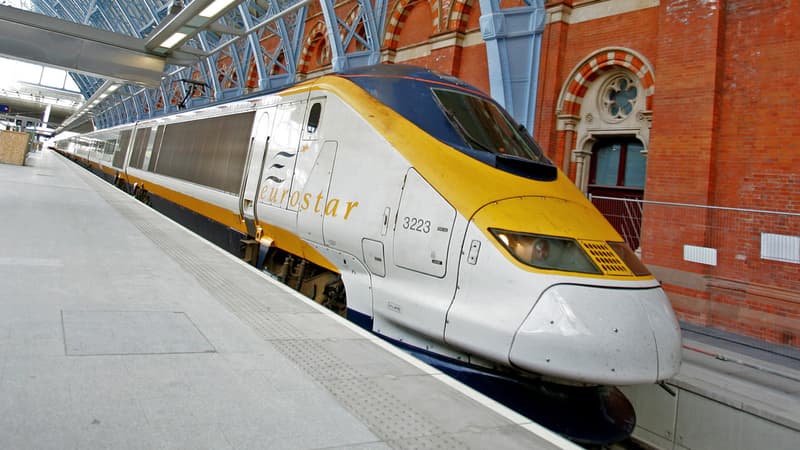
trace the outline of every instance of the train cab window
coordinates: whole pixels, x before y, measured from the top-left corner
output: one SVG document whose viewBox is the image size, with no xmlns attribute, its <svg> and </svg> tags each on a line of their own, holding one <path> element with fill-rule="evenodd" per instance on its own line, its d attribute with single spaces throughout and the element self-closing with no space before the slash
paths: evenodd
<svg viewBox="0 0 800 450">
<path fill-rule="evenodd" d="M 440 107 L 457 132 L 471 149 L 481 151 L 512 156 L 529 160 L 540 161 L 545 159 L 539 149 L 530 139 L 526 139 L 522 131 L 510 121 L 506 114 L 495 104 L 477 96 L 451 90 L 441 89 L 433 89 L 433 93 Z"/>
<path fill-rule="evenodd" d="M 308 120 L 306 129 L 307 133 L 311 134 L 315 133 L 319 125 L 322 109 L 322 103 L 314 103 L 311 108 L 308 116 Z"/>
<path fill-rule="evenodd" d="M 528 132 L 495 102 L 464 82 L 424 69 L 398 65 L 380 65 L 373 68 L 357 69 L 343 76 L 362 88 L 369 94 L 439 141 L 468 156 L 500 170 L 537 181 L 552 181 L 558 178 L 558 170 L 547 158 Z"/>
</svg>

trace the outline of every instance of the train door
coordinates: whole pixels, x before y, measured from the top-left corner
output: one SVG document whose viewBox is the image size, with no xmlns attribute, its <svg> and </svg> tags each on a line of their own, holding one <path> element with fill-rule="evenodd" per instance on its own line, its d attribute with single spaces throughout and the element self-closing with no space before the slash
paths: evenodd
<svg viewBox="0 0 800 450">
<path fill-rule="evenodd" d="M 298 235 L 302 238 L 319 243 L 324 243 L 323 230 L 323 224 L 331 176 L 338 146 L 336 141 L 322 139 L 323 131 L 319 128 L 325 104 L 325 97 L 317 97 L 310 100 L 304 124 L 303 135 L 296 163 L 289 202 L 289 209 L 297 212 L 297 225 Z"/>
<path fill-rule="evenodd" d="M 115 152 L 112 159 L 112 166 L 118 169 L 122 169 L 123 165 L 127 158 L 129 151 L 129 147 L 132 142 L 132 137 L 133 129 L 125 130 L 121 132 L 117 147 L 115 147 Z"/>
<path fill-rule="evenodd" d="M 275 110 L 271 135 L 266 153 L 258 187 L 258 207 L 262 217 L 269 217 L 269 222 L 287 230 L 295 228 L 296 222 L 296 212 L 289 208 L 292 190 L 292 181 L 298 156 L 305 114 L 306 101 L 297 101 L 278 105 Z"/>
<path fill-rule="evenodd" d="M 411 169 L 407 174 L 398 211 L 394 240 L 394 259 L 397 266 L 431 276 L 442 278 L 446 272 L 449 245 L 455 216 L 455 209 L 440 196 L 415 170 Z"/>
<path fill-rule="evenodd" d="M 248 234 L 252 236 L 256 236 L 256 223 L 258 215 L 256 200 L 266 155 L 269 144 L 272 125 L 271 118 L 274 114 L 274 107 L 256 112 L 255 126 L 252 132 L 242 185 L 239 205 L 240 217 L 246 223 Z"/>
<path fill-rule="evenodd" d="M 402 191 L 393 232 L 392 249 L 392 261 L 391 276 L 381 282 L 380 297 L 376 290 L 374 305 L 375 311 L 375 330 L 381 333 L 413 344 L 414 336 L 404 330 L 412 329 L 434 338 L 443 339 L 446 313 L 455 292 L 457 257 L 456 249 L 451 249 L 452 236 L 463 236 L 463 221 L 458 222 L 455 209 L 412 168 L 408 171 Z"/>
</svg>

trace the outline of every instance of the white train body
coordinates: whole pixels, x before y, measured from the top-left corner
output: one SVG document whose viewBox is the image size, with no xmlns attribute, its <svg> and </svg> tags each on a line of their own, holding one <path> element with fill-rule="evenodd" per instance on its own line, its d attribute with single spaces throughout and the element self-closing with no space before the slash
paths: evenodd
<svg viewBox="0 0 800 450">
<path fill-rule="evenodd" d="M 634 268 L 628 254 L 614 253 L 622 239 L 560 171 L 545 167 L 552 180 L 531 165 L 533 176 L 523 176 L 495 167 L 438 139 L 370 94 L 385 79 L 421 84 L 421 92 L 439 87 L 490 101 L 461 84 L 431 75 L 423 80 L 398 68 L 343 76 L 326 76 L 271 95 L 97 132 L 81 139 L 117 145 L 111 154 L 85 144 L 65 149 L 116 178 L 226 226 L 267 246 L 275 246 L 341 275 L 345 287 L 348 317 L 386 338 L 468 364 L 577 383 L 616 385 L 658 382 L 676 374 L 680 363 L 680 331 L 666 295 L 655 278 Z M 211 170 L 196 162 L 185 174 L 175 161 L 189 156 L 181 150 L 168 163 L 166 142 L 176 142 L 169 128 L 183 124 L 188 139 L 227 139 L 227 133 L 239 132 L 236 148 L 247 147 L 242 161 L 225 166 L 216 149 L 192 157 L 214 161 Z M 507 238 L 525 243 L 542 236 L 551 255 L 555 247 L 584 254 L 587 262 L 575 263 L 583 272 L 557 266 L 535 267 L 512 250 Z M 223 128 L 218 132 L 190 124 L 225 116 L 245 132 Z M 375 85 L 358 86 L 361 76 Z M 128 130 L 129 142 L 119 136 Z"/>
</svg>

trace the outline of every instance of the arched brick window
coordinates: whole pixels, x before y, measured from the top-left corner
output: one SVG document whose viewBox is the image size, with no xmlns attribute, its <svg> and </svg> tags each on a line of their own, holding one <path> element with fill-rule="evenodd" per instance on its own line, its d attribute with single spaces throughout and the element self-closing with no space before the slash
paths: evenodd
<svg viewBox="0 0 800 450">
<path fill-rule="evenodd" d="M 325 34 L 326 30 L 325 25 L 322 21 L 318 21 L 308 34 L 301 55 L 297 68 L 297 73 L 304 74 L 310 71 L 330 64 L 331 56 L 331 52 Z"/>
<path fill-rule="evenodd" d="M 584 191 L 588 190 L 594 144 L 601 140 L 607 140 L 615 136 L 635 138 L 642 144 L 642 155 L 647 155 L 653 95 L 655 83 L 652 66 L 645 58 L 632 50 L 621 48 L 605 48 L 592 53 L 575 67 L 564 83 L 557 105 L 558 130 L 565 133 L 564 144 L 565 161 L 571 153 L 576 164 L 575 183 Z"/>
<path fill-rule="evenodd" d="M 655 81 L 652 67 L 644 57 L 629 49 L 617 48 L 605 48 L 591 54 L 577 65 L 564 83 L 558 103 L 558 131 L 563 133 L 565 170 L 569 170 L 569 161 L 574 161 L 575 183 L 580 189 L 593 197 L 607 200 L 593 201 L 634 249 L 638 247 L 641 224 L 641 210 L 629 211 L 623 219 L 615 220 L 619 215 L 605 207 L 613 209 L 624 203 L 617 199 L 642 199 L 644 195 L 653 96 Z"/>
</svg>

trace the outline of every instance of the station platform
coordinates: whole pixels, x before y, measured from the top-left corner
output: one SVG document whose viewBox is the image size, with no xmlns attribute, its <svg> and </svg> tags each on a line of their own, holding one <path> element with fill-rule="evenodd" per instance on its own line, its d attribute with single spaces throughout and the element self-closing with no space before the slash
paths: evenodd
<svg viewBox="0 0 800 450">
<path fill-rule="evenodd" d="M 167 448 L 205 449 L 318 448 L 382 449 L 387 448 L 534 449 L 575 447 L 571 443 L 460 384 L 363 331 L 205 241 L 54 152 L 47 150 L 30 155 L 26 166 L 0 165 L 0 415 L 0 449 L 144 449 Z"/>
<path fill-rule="evenodd" d="M 710 329 L 706 329 L 683 324 L 683 350 L 682 365 L 678 375 L 667 382 L 672 394 L 658 386 L 634 386 L 621 388 L 637 410 L 637 425 L 633 438 L 648 447 L 663 449 L 709 449 L 748 450 L 757 448 L 795 450 L 800 442 L 800 351 L 788 347 L 766 346 L 761 342 Z"/>
</svg>

